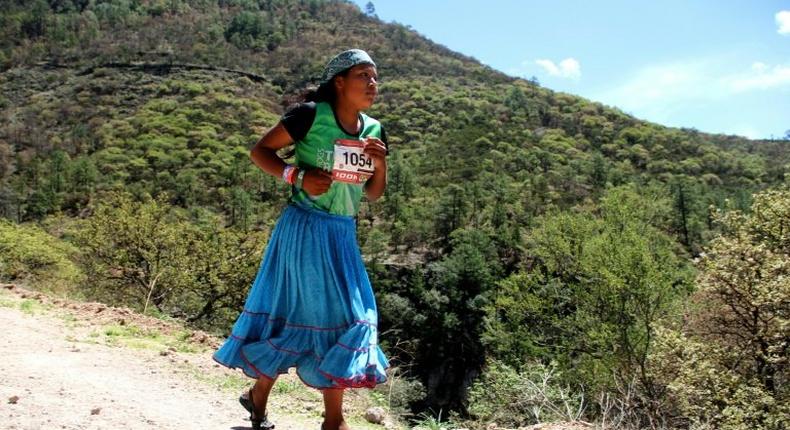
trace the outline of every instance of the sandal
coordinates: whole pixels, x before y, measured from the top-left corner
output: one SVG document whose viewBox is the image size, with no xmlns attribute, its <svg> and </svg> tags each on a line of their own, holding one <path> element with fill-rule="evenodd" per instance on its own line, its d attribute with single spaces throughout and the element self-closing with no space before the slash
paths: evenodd
<svg viewBox="0 0 790 430">
<path fill-rule="evenodd" d="M 265 413 L 262 419 L 257 417 L 254 411 L 254 403 L 251 388 L 248 392 L 242 393 L 239 399 L 240 404 L 250 413 L 250 419 L 253 430 L 273 430 L 276 426 L 269 421 Z"/>
</svg>

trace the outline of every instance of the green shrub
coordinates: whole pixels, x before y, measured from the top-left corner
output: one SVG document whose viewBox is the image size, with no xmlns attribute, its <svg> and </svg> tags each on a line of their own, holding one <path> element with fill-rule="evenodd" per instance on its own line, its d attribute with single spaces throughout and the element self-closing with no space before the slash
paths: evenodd
<svg viewBox="0 0 790 430">
<path fill-rule="evenodd" d="M 537 363 L 526 364 L 521 371 L 497 361 L 490 360 L 483 374 L 472 386 L 469 391 L 469 412 L 480 422 L 494 422 L 501 426 L 515 427 L 555 420 L 576 420 L 580 418 L 585 408 L 585 401 L 582 394 L 574 391 L 569 387 L 561 385 L 556 365 L 545 365 Z"/>
<path fill-rule="evenodd" d="M 34 225 L 19 225 L 0 218 L 0 279 L 10 282 L 26 284 L 38 290 L 59 293 L 72 292 L 84 277 L 79 267 L 70 258 L 76 253 L 76 249 L 71 245 L 51 235 Z"/>
<path fill-rule="evenodd" d="M 222 227 L 218 218 L 210 213 L 199 223 L 191 221 L 184 212 L 169 204 L 167 194 L 142 202 L 134 201 L 128 194 L 118 193 L 97 204 L 91 216 L 85 219 L 76 234 L 76 239 L 80 246 L 82 264 L 91 281 L 83 290 L 86 296 L 109 304 L 127 306 L 143 311 L 185 319 L 200 328 L 210 329 L 218 327 L 227 328 L 238 314 L 260 261 L 260 250 L 266 234 L 254 231 L 244 232 Z"/>
<path fill-rule="evenodd" d="M 411 405 L 424 399 L 426 394 L 423 384 L 415 379 L 409 378 L 404 376 L 400 368 L 393 367 L 388 370 L 388 379 L 386 383 L 378 385 L 372 393 L 372 397 L 378 400 L 381 405 L 387 406 L 391 413 L 403 416 L 409 414 Z"/>
<path fill-rule="evenodd" d="M 654 351 L 650 358 L 653 376 L 666 384 L 666 400 L 667 408 L 663 411 L 665 416 L 673 417 L 679 426 L 695 429 L 747 430 L 752 429 L 784 429 L 790 422 L 790 405 L 786 400 L 772 394 L 756 379 L 740 374 L 725 364 L 738 359 L 732 351 L 715 344 L 694 339 L 675 330 L 657 330 L 657 338 Z"/>
</svg>

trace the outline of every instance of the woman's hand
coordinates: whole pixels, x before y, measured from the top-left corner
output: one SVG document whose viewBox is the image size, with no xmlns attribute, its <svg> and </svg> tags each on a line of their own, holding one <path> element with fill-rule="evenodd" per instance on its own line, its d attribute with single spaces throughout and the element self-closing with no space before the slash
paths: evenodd
<svg viewBox="0 0 790 430">
<path fill-rule="evenodd" d="M 302 188 L 310 195 L 319 195 L 324 193 L 328 190 L 332 183 L 332 174 L 321 169 L 314 169 L 306 171 L 302 184 Z"/>
<path fill-rule="evenodd" d="M 281 178 L 286 165 L 278 155 L 276 151 L 293 143 L 293 140 L 281 122 L 266 133 L 252 149 L 250 155 L 254 163 L 266 172 L 277 178 Z M 325 193 L 329 188 L 332 182 L 332 174 L 319 169 L 306 171 L 302 183 L 302 187 L 309 195 L 319 195 Z"/>
<path fill-rule="evenodd" d="M 374 201 L 381 197 L 386 186 L 387 180 L 387 176 L 386 145 L 380 139 L 373 137 L 365 139 L 366 143 L 364 153 L 374 160 L 375 169 L 372 177 L 368 179 L 365 185 L 365 192 L 369 201 Z"/>
<path fill-rule="evenodd" d="M 372 137 L 367 137 L 365 141 L 364 153 L 374 160 L 374 170 L 386 170 L 386 161 L 387 149 L 385 143 L 378 138 Z"/>
</svg>

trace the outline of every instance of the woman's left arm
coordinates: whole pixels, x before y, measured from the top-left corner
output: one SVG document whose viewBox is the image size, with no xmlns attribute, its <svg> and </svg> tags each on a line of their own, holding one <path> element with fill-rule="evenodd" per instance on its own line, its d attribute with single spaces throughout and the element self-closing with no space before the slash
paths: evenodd
<svg viewBox="0 0 790 430">
<path fill-rule="evenodd" d="M 383 195 L 387 182 L 387 163 L 386 159 L 387 149 L 383 141 L 378 138 L 372 137 L 367 138 L 364 153 L 374 159 L 374 173 L 366 182 L 364 188 L 366 196 L 369 201 L 375 201 Z"/>
</svg>

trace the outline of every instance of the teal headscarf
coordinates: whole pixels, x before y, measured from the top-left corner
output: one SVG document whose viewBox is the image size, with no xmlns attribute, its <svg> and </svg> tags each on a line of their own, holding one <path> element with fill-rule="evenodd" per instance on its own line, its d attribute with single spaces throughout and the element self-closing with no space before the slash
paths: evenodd
<svg viewBox="0 0 790 430">
<path fill-rule="evenodd" d="M 326 83 L 339 73 L 347 69 L 360 64 L 369 64 L 375 67 L 376 65 L 368 54 L 364 51 L 360 49 L 350 49 L 339 54 L 332 58 L 326 66 L 322 75 L 320 84 Z"/>
</svg>

